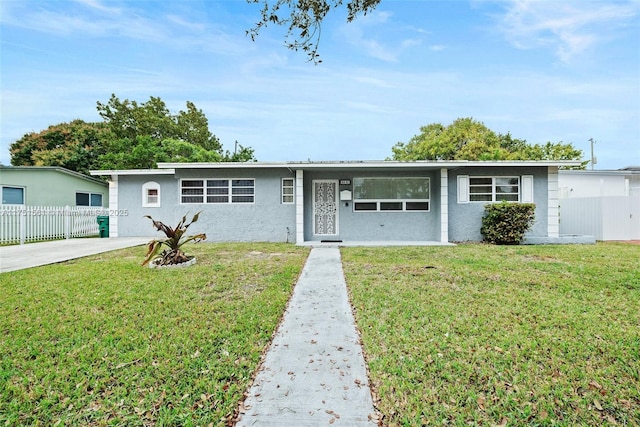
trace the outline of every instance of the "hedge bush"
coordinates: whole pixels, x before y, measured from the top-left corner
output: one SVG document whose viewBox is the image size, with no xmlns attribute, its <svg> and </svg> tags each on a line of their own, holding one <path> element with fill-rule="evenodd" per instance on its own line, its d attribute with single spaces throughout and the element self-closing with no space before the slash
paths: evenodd
<svg viewBox="0 0 640 427">
<path fill-rule="evenodd" d="M 523 238 L 524 234 L 533 224 L 535 217 L 535 204 L 529 203 L 510 203 L 503 200 L 500 204 L 489 204 L 485 206 L 485 214 L 482 220 L 481 234 L 486 242 L 505 245 L 510 244 L 519 244 Z"/>
</svg>

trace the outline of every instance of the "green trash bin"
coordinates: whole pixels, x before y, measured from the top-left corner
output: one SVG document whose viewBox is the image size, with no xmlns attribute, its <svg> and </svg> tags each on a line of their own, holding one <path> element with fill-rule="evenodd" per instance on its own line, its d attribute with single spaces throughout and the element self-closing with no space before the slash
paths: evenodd
<svg viewBox="0 0 640 427">
<path fill-rule="evenodd" d="M 99 226 L 99 234 L 100 238 L 105 238 L 109 237 L 109 216 L 97 216 L 97 222 Z"/>
</svg>

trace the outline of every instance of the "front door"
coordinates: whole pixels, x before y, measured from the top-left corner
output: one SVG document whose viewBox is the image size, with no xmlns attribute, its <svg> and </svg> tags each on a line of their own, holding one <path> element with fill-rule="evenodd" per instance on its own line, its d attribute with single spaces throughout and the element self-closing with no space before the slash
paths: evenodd
<svg viewBox="0 0 640 427">
<path fill-rule="evenodd" d="M 314 235 L 329 236 L 334 236 L 338 234 L 338 180 L 315 180 L 313 183 L 313 197 Z"/>
</svg>

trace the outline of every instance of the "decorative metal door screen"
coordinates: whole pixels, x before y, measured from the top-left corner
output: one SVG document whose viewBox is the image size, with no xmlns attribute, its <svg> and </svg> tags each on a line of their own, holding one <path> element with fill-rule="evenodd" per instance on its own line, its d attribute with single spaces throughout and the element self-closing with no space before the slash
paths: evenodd
<svg viewBox="0 0 640 427">
<path fill-rule="evenodd" d="M 335 235 L 338 233 L 337 220 L 337 197 L 338 181 L 314 181 L 314 202 L 313 206 L 314 218 L 314 235 Z"/>
</svg>

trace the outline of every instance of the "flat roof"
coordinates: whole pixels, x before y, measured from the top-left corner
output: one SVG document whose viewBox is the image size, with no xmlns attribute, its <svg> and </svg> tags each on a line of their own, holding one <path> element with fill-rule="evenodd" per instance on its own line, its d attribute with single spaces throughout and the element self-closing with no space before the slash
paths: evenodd
<svg viewBox="0 0 640 427">
<path fill-rule="evenodd" d="M 158 163 L 158 169 L 103 170 L 91 171 L 91 175 L 153 175 L 174 174 L 176 170 L 185 169 L 260 169 L 279 168 L 307 170 L 329 170 L 366 169 L 394 170 L 403 169 L 439 169 L 444 168 L 451 169 L 465 167 L 573 167 L 582 165 L 580 161 L 533 161 L 529 160 L 523 161 L 468 161 L 464 160 L 444 161 L 406 161 L 376 160 L 356 161 L 346 161 L 266 162 L 204 162 L 182 163 Z"/>
<path fill-rule="evenodd" d="M 162 175 L 170 175 L 175 173 L 175 169 L 130 169 L 126 170 L 90 170 L 91 175 L 99 176 L 104 175 Z"/>
<path fill-rule="evenodd" d="M 53 171 L 62 173 L 78 178 L 83 179 L 88 181 L 106 186 L 108 185 L 105 181 L 74 171 L 58 166 L 10 166 L 0 165 L 0 169 L 11 171 L 37 172 L 44 171 Z"/>
</svg>

